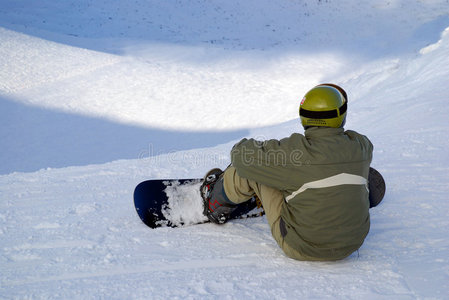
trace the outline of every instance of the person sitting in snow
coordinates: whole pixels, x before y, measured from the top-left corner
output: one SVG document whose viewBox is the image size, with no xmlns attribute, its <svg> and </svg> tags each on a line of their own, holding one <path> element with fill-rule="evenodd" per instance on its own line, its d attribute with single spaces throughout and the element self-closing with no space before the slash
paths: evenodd
<svg viewBox="0 0 449 300">
<path fill-rule="evenodd" d="M 343 259 L 360 248 L 370 229 L 368 178 L 372 159 L 373 145 L 367 137 L 356 132 L 343 129 L 347 112 L 347 94 L 342 88 L 334 84 L 321 84 L 308 91 L 299 105 L 299 115 L 306 134 L 293 133 L 290 137 L 279 140 L 274 139 L 261 142 L 251 139 L 243 139 L 231 149 L 231 165 L 223 172 L 219 169 L 212 169 L 205 177 L 201 190 L 205 208 L 204 212 L 210 221 L 219 224 L 225 223 L 237 205 L 257 196 L 262 203 L 273 237 L 287 256 L 299 260 L 318 261 Z"/>
</svg>

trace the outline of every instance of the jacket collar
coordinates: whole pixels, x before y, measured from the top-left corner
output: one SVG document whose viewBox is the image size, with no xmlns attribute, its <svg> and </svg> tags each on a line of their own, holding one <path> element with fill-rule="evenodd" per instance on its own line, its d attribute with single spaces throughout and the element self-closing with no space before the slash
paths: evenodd
<svg viewBox="0 0 449 300">
<path fill-rule="evenodd" d="M 344 128 L 339 128 L 319 127 L 311 127 L 306 130 L 305 131 L 305 137 L 307 138 L 311 138 L 329 136 L 340 135 L 344 133 Z"/>
</svg>

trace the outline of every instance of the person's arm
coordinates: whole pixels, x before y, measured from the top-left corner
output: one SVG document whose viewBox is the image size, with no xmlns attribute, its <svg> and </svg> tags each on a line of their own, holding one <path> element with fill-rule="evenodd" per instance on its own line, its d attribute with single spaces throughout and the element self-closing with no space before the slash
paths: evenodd
<svg viewBox="0 0 449 300">
<path fill-rule="evenodd" d="M 235 145 L 231 151 L 231 160 L 232 164 L 236 169 L 239 176 L 248 179 L 254 180 L 259 183 L 273 187 L 284 191 L 288 185 L 288 178 L 291 174 L 291 168 L 296 168 L 302 164 L 301 158 L 303 153 L 295 144 L 292 137 L 279 140 L 274 139 L 261 142 L 253 139 L 244 139 Z"/>
</svg>

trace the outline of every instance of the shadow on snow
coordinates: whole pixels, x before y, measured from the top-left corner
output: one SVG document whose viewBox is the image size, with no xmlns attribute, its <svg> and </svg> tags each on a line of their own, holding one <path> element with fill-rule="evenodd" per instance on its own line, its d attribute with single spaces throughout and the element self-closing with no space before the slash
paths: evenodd
<svg viewBox="0 0 449 300">
<path fill-rule="evenodd" d="M 98 164 L 120 159 L 133 159 L 158 155 L 175 151 L 209 147 L 228 142 L 249 134 L 247 130 L 241 130 L 222 132 L 186 132 L 147 128 L 117 123 L 106 120 L 43 109 L 18 103 L 0 96 L 0 137 L 2 144 L 0 151 L 0 174 L 6 174 L 16 171 L 29 172 L 48 167 L 55 168 L 78 165 Z"/>
</svg>

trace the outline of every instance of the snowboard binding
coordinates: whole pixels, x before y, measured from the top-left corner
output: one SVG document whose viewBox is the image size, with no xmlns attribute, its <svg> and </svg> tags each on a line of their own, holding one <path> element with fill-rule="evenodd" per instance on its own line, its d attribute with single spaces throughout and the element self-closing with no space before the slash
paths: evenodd
<svg viewBox="0 0 449 300">
<path fill-rule="evenodd" d="M 231 202 L 226 195 L 224 191 L 223 182 L 223 171 L 218 168 L 214 168 L 208 172 L 205 176 L 201 185 L 200 190 L 201 196 L 203 200 L 203 204 L 204 208 L 203 213 L 211 222 L 218 224 L 223 224 L 227 222 L 231 217 L 232 212 L 237 208 L 237 205 Z"/>
</svg>

